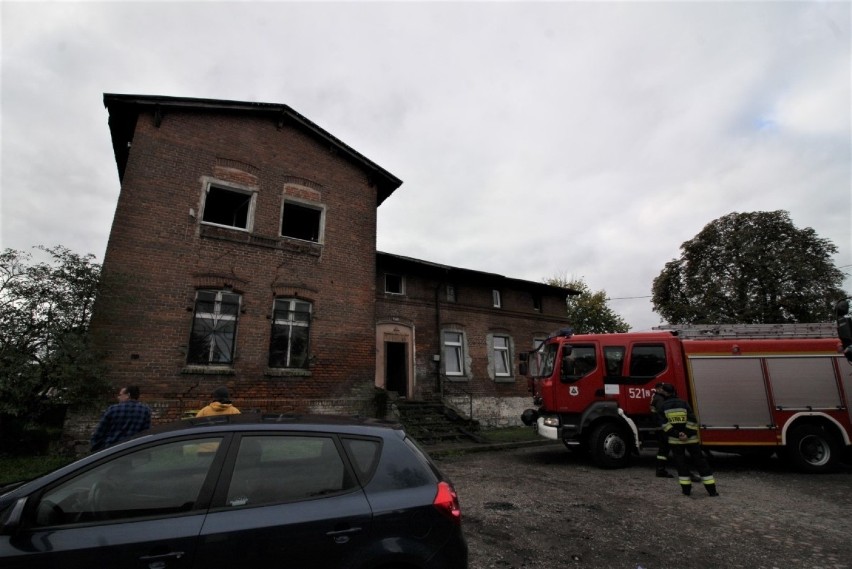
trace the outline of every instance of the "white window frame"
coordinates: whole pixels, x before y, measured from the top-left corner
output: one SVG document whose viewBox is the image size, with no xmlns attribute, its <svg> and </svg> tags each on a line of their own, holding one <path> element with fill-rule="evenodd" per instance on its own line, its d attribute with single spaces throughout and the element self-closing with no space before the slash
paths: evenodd
<svg viewBox="0 0 852 569">
<path fill-rule="evenodd" d="M 252 232 L 257 198 L 257 189 L 255 188 L 208 178 L 203 178 L 203 186 L 199 219 L 201 224 L 247 232 Z M 223 224 L 204 220 L 207 209 L 207 200 L 210 192 L 213 188 L 234 193 L 248 195 L 250 199 L 247 214 L 245 227 L 229 224 Z"/>
<path fill-rule="evenodd" d="M 217 346 L 221 345 L 217 340 L 217 336 L 213 334 L 207 347 L 207 357 L 205 362 L 188 362 L 189 365 L 232 365 L 236 357 L 236 339 L 238 331 L 239 318 L 238 316 L 241 310 L 242 295 L 226 290 L 216 290 L 204 289 L 196 291 L 195 307 L 193 315 L 190 343 L 192 342 L 192 336 L 200 320 L 212 322 L 212 330 L 216 328 L 220 322 L 233 322 L 233 333 L 229 340 L 230 358 L 225 361 L 218 360 L 214 361 L 214 356 Z M 213 312 L 200 312 L 198 307 L 200 293 L 216 293 L 213 302 Z M 235 314 L 222 313 L 221 308 L 224 295 L 237 297 L 237 304 Z"/>
<path fill-rule="evenodd" d="M 501 292 L 497 289 L 492 289 L 492 299 L 493 307 L 498 308 L 502 308 L 502 303 Z"/>
<path fill-rule="evenodd" d="M 494 375 L 502 378 L 513 377 L 512 355 L 511 348 L 511 339 L 508 335 L 494 334 L 491 341 L 492 347 Z M 506 371 L 500 371 L 499 367 L 503 367 Z M 503 366 L 498 366 L 499 362 Z"/>
<path fill-rule="evenodd" d="M 464 333 L 457 330 L 444 330 L 442 333 L 442 350 L 443 354 L 442 358 L 444 371 L 444 374 L 449 377 L 465 377 L 465 364 Z M 449 361 L 457 362 L 459 369 L 450 371 L 447 367 Z M 453 338 L 448 337 L 453 335 Z"/>
<path fill-rule="evenodd" d="M 403 275 L 392 273 L 385 273 L 385 293 L 392 295 L 405 295 L 406 287 L 405 277 Z M 394 277 L 399 280 L 399 291 L 390 290 L 388 282 L 389 277 Z"/>
<path fill-rule="evenodd" d="M 311 302 L 299 298 L 281 297 L 273 300 L 272 330 L 277 326 L 286 327 L 288 331 L 288 348 L 284 366 L 271 366 L 271 362 L 269 362 L 272 369 L 307 369 L 310 356 L 310 335 L 313 306 Z M 293 328 L 306 328 L 308 337 L 306 346 L 305 363 L 303 366 L 296 366 L 292 365 Z M 295 309 L 297 304 L 306 305 L 309 310 L 301 312 L 307 312 L 307 320 L 293 318 L 297 312 Z M 287 303 L 290 307 L 286 310 L 288 318 L 277 318 L 279 304 Z"/>
<path fill-rule="evenodd" d="M 449 302 L 456 302 L 456 287 L 449 283 L 446 287 L 446 300 Z"/>
<path fill-rule="evenodd" d="M 285 195 L 282 200 L 279 219 L 279 236 L 286 239 L 293 239 L 310 243 L 315 243 L 320 244 L 324 243 L 324 236 L 326 221 L 326 206 L 316 202 L 294 198 L 290 196 Z M 307 209 L 315 210 L 319 212 L 319 218 L 317 230 L 318 234 L 316 240 L 302 238 L 284 234 L 285 222 L 285 208 L 288 203 Z"/>
</svg>

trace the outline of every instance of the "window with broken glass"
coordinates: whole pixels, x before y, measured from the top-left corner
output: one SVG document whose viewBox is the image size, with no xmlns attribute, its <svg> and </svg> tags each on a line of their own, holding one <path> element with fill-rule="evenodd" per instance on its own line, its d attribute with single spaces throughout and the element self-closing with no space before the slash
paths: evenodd
<svg viewBox="0 0 852 569">
<path fill-rule="evenodd" d="M 189 364 L 200 365 L 233 364 L 237 323 L 241 299 L 240 295 L 228 291 L 198 290 L 196 296 L 193 323 L 187 358 Z"/>
<path fill-rule="evenodd" d="M 320 207 L 314 207 L 304 204 L 291 201 L 285 201 L 283 205 L 281 229 L 281 236 L 319 243 L 322 241 L 323 221 L 323 209 Z"/>
<path fill-rule="evenodd" d="M 209 185 L 205 194 L 202 222 L 212 224 L 246 230 L 250 230 L 254 193 L 219 186 Z"/>
<path fill-rule="evenodd" d="M 302 300 L 290 298 L 275 299 L 269 357 L 269 368 L 308 368 L 309 340 L 312 304 Z"/>
</svg>

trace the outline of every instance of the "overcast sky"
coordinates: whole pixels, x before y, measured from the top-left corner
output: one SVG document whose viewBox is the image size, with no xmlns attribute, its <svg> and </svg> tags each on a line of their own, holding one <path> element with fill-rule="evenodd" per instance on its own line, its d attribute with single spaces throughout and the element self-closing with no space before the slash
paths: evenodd
<svg viewBox="0 0 852 569">
<path fill-rule="evenodd" d="M 840 248 L 834 262 L 848 275 L 852 272 L 852 158 L 850 2 L 376 2 L 1 2 L 2 70 L 0 77 L 0 247 L 23 250 L 60 244 L 102 260 L 120 187 L 103 101 L 103 93 L 179 96 L 286 104 L 404 181 L 378 211 L 378 250 L 537 282 L 555 275 L 582 279 L 594 290 L 606 290 L 612 307 L 637 331 L 660 324 L 649 300 L 653 279 L 707 223 L 732 212 L 787 210 L 797 228 L 810 227 Z"/>
</svg>

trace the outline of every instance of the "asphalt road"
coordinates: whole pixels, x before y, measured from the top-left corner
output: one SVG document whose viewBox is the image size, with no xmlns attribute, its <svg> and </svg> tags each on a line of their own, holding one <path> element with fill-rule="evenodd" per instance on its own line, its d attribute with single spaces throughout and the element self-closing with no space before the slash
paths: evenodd
<svg viewBox="0 0 852 569">
<path fill-rule="evenodd" d="M 559 443 L 547 446 L 440 457 L 435 462 L 452 480 L 460 496 L 465 533 L 470 547 L 470 569 L 512 568 L 681 569 L 747 568 L 752 569 L 852 569 L 852 467 L 827 475 L 808 475 L 791 472 L 777 458 L 759 464 L 735 455 L 715 454 L 713 461 L 720 497 L 711 499 L 698 484 L 689 498 L 681 495 L 676 479 L 655 478 L 653 452 L 645 451 L 629 469 L 600 470 L 585 459 L 572 455 Z"/>
</svg>

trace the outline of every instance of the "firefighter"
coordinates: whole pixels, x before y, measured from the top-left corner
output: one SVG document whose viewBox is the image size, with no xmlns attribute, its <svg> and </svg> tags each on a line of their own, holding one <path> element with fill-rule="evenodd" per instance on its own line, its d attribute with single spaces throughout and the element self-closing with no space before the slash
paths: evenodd
<svg viewBox="0 0 852 569">
<path fill-rule="evenodd" d="M 658 447 L 656 458 L 656 476 L 664 478 L 673 478 L 673 475 L 668 472 L 667 468 L 670 451 L 670 446 L 668 442 L 668 434 L 662 430 L 662 426 L 665 422 L 665 418 L 661 408 L 665 398 L 661 390 L 662 383 L 657 383 L 653 391 L 653 395 L 650 402 L 650 409 L 652 414 L 659 421 L 661 428 L 657 431 Z"/>
<path fill-rule="evenodd" d="M 687 451 L 697 470 L 708 495 L 712 497 L 718 496 L 715 479 L 708 462 L 701 452 L 697 421 L 693 412 L 688 403 L 677 397 L 674 386 L 664 382 L 659 388 L 664 398 L 661 408 L 664 418 L 663 430 L 668 436 L 668 441 L 678 473 L 678 479 L 683 495 L 690 496 L 692 488 L 692 480 L 686 458 Z"/>
</svg>

